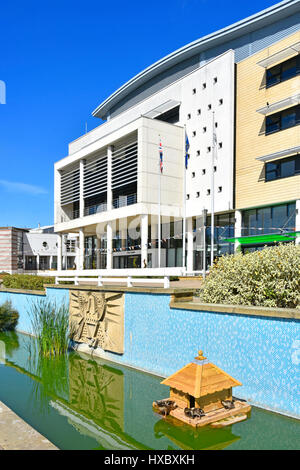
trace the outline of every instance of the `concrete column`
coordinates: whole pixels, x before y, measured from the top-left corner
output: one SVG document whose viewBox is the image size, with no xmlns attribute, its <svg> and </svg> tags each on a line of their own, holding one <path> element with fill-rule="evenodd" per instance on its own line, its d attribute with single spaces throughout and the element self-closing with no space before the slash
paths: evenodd
<svg viewBox="0 0 300 470">
<path fill-rule="evenodd" d="M 85 229 L 81 228 L 79 230 L 79 265 L 77 268 L 77 269 L 82 270 L 84 269 L 84 243 L 85 239 L 84 234 L 84 230 Z"/>
<path fill-rule="evenodd" d="M 53 257 L 54 256 L 50 255 L 50 262 L 49 269 L 52 269 L 53 261 Z"/>
<path fill-rule="evenodd" d="M 86 160 L 82 159 L 80 161 L 80 191 L 79 210 L 79 216 L 80 218 L 84 217 L 84 173 L 85 161 Z"/>
<path fill-rule="evenodd" d="M 300 232 L 300 199 L 296 200 L 296 227 L 296 231 Z M 299 235 L 296 239 L 296 245 L 300 245 L 300 237 Z"/>
<path fill-rule="evenodd" d="M 194 269 L 194 242 L 193 225 L 193 221 L 192 217 L 188 218 L 187 218 L 186 222 L 187 242 L 187 271 L 191 273 Z"/>
<path fill-rule="evenodd" d="M 63 235 L 59 234 L 57 236 L 57 270 L 60 271 L 62 270 L 62 236 Z"/>
<path fill-rule="evenodd" d="M 38 253 L 36 257 L 37 270 L 39 270 L 40 266 L 40 256 Z"/>
<path fill-rule="evenodd" d="M 111 210 L 113 202 L 112 197 L 112 158 L 113 146 L 109 145 L 107 149 L 107 211 Z"/>
<path fill-rule="evenodd" d="M 99 269 L 100 269 L 101 259 L 100 251 L 101 245 L 101 239 L 97 237 L 96 240 L 96 268 Z"/>
<path fill-rule="evenodd" d="M 148 214 L 141 215 L 141 262 L 141 266 L 142 268 L 146 268 L 148 264 L 148 216 Z"/>
<path fill-rule="evenodd" d="M 242 235 L 242 211 L 238 210 L 236 210 L 235 213 L 235 237 L 241 237 Z M 235 246 L 234 248 L 236 254 L 239 250 L 240 252 L 240 244 L 239 242 L 235 242 Z"/>
<path fill-rule="evenodd" d="M 113 223 L 109 222 L 107 224 L 107 264 L 106 269 L 112 269 L 112 234 L 113 236 L 112 229 L 112 224 Z"/>
</svg>

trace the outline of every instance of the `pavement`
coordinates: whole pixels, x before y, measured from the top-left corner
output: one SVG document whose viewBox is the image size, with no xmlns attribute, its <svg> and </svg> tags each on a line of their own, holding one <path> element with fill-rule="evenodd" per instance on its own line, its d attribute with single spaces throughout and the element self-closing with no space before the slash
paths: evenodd
<svg viewBox="0 0 300 470">
<path fill-rule="evenodd" d="M 39 433 L 17 415 L 9 408 L 0 401 L 0 450 L 59 450 L 51 442 Z"/>
</svg>

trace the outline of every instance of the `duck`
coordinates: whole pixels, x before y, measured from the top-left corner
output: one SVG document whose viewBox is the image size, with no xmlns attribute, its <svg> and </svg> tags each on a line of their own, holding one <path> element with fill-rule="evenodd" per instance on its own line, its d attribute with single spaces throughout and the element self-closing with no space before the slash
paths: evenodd
<svg viewBox="0 0 300 470">
<path fill-rule="evenodd" d="M 222 403 L 222 404 L 225 409 L 231 409 L 235 408 L 234 400 L 224 400 L 220 402 Z"/>
<path fill-rule="evenodd" d="M 204 416 L 205 416 L 205 412 L 200 408 L 185 408 L 184 411 L 185 415 L 193 419 L 196 418 L 200 418 Z"/>
</svg>

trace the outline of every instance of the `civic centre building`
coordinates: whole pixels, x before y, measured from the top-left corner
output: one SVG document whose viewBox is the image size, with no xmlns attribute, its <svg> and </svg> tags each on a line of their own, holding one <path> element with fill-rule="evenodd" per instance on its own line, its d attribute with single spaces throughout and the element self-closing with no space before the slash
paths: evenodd
<svg viewBox="0 0 300 470">
<path fill-rule="evenodd" d="M 239 22 L 193 42 L 161 59 L 131 79 L 95 108 L 93 116 L 103 121 L 99 126 L 70 143 L 68 154 L 55 164 L 55 232 L 59 235 L 57 269 L 62 270 L 62 237 L 69 233 L 77 234 L 75 265 L 78 273 L 87 270 L 105 270 L 112 273 L 124 269 L 153 269 L 155 273 L 186 273 L 205 272 L 215 258 L 238 249 L 249 251 L 281 241 L 300 241 L 300 0 L 286 0 Z"/>
</svg>

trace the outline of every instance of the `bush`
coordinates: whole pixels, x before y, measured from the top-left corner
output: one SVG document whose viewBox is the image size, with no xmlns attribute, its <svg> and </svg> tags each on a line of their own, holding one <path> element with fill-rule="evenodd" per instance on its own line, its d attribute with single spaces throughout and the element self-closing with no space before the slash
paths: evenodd
<svg viewBox="0 0 300 470">
<path fill-rule="evenodd" d="M 8 301 L 1 305 L 0 306 L 0 331 L 5 331 L 14 330 L 18 322 L 19 316 L 18 312 L 13 308 L 11 303 L 12 302 Z"/>
<path fill-rule="evenodd" d="M 55 284 L 55 277 L 48 277 L 31 275 L 21 274 L 16 274 L 14 275 L 7 275 L 3 277 L 2 285 L 7 288 L 23 289 L 28 290 L 44 290 L 44 284 Z"/>
<path fill-rule="evenodd" d="M 228 255 L 220 258 L 216 263 L 198 293 L 200 300 L 206 303 L 272 307 L 289 308 L 300 308 L 300 247 L 292 244 L 282 244 L 275 247 L 266 248 L 261 251 L 245 254 Z"/>
</svg>

